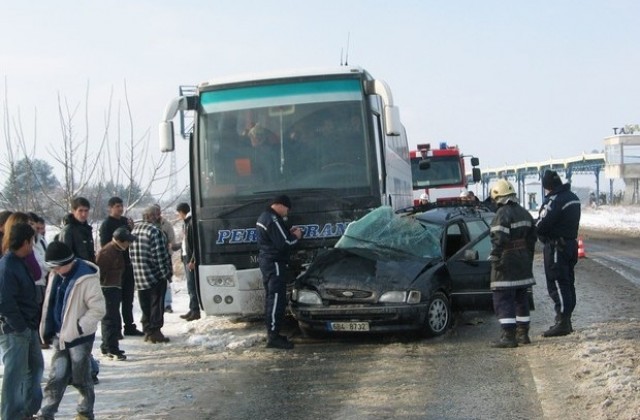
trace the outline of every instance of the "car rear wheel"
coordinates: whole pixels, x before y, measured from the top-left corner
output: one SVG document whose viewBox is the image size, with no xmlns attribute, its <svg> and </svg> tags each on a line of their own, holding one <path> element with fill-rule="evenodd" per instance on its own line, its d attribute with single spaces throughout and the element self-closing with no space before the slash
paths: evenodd
<svg viewBox="0 0 640 420">
<path fill-rule="evenodd" d="M 424 324 L 423 332 L 426 336 L 431 337 L 441 335 L 446 332 L 451 322 L 452 314 L 450 302 L 445 294 L 441 292 L 435 292 L 429 300 L 428 308 Z"/>
</svg>

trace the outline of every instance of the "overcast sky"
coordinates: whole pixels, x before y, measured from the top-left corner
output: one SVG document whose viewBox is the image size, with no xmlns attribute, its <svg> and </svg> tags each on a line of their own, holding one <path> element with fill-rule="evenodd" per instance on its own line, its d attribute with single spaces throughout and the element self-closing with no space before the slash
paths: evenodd
<svg viewBox="0 0 640 420">
<path fill-rule="evenodd" d="M 116 105 L 122 102 L 125 79 L 137 135 L 149 130 L 154 152 L 157 147 L 157 127 L 168 99 L 177 95 L 178 86 L 238 73 L 339 65 L 348 45 L 348 64 L 361 66 L 390 85 L 408 133 L 410 146 L 425 142 L 458 144 L 464 152 L 480 157 L 482 168 L 575 156 L 603 149 L 603 138 L 613 134 L 612 127 L 640 123 L 640 70 L 639 37 L 640 2 L 633 0 L 562 0 L 368 1 L 325 0 L 317 2 L 295 0 L 229 1 L 68 1 L 5 1 L 0 8 L 0 73 L 6 80 L 1 87 L 3 105 L 7 97 L 9 114 L 15 119 L 19 114 L 27 139 L 37 137 L 39 157 L 47 159 L 46 146 L 61 142 L 57 102 L 58 93 L 73 106 L 83 102 L 89 82 L 89 119 L 95 142 L 100 139 L 111 88 Z M 183 143 L 178 150 L 180 165 L 187 153 Z M 37 109 L 37 136 L 34 132 L 34 113 Z"/>
</svg>

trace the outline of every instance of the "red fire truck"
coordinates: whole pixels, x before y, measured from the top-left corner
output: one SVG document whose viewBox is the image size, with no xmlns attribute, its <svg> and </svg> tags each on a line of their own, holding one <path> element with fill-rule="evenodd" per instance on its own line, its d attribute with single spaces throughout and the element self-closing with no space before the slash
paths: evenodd
<svg viewBox="0 0 640 420">
<path fill-rule="evenodd" d="M 461 154 L 458 146 L 449 146 L 443 142 L 438 149 L 432 149 L 430 144 L 419 144 L 416 151 L 410 151 L 410 155 L 412 174 L 412 181 L 414 193 L 414 204 L 418 204 L 426 196 L 431 203 L 439 200 L 458 197 L 462 191 L 466 191 L 468 184 L 465 168 L 465 155 Z M 472 182 L 478 182 L 481 178 L 479 166 L 479 158 L 469 156 L 472 169 Z"/>
</svg>

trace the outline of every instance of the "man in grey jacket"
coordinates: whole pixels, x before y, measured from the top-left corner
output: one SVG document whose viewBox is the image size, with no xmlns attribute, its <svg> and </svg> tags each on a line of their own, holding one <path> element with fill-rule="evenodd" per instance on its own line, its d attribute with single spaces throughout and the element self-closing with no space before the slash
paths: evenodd
<svg viewBox="0 0 640 420">
<path fill-rule="evenodd" d="M 43 340 L 52 341 L 53 353 L 49 377 L 44 390 L 44 399 L 39 417 L 46 420 L 54 418 L 67 386 L 71 384 L 79 391 L 80 397 L 77 408 L 78 414 L 76 419 L 94 419 L 93 409 L 95 400 L 94 383 L 92 378 L 90 357 L 98 325 L 106 313 L 104 296 L 101 290 L 98 267 L 93 263 L 77 258 L 69 247 L 62 242 L 54 241 L 46 248 L 45 261 L 55 274 L 47 286 L 40 329 Z"/>
</svg>

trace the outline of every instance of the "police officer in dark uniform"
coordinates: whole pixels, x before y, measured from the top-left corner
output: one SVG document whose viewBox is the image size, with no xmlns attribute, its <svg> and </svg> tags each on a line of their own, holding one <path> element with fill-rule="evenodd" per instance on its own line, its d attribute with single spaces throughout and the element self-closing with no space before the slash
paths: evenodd
<svg viewBox="0 0 640 420">
<path fill-rule="evenodd" d="M 503 348 L 511 348 L 516 347 L 520 344 L 529 344 L 530 311 L 528 293 L 528 288 L 535 284 L 532 269 L 536 238 L 534 220 L 530 213 L 519 204 L 512 184 L 504 179 L 500 179 L 491 188 L 491 198 L 497 206 L 496 214 L 491 224 L 490 233 L 492 248 L 489 259 L 492 263 L 491 278 L 490 286 L 493 293 L 494 310 L 502 328 L 503 332 L 499 341 L 493 343 L 492 347 Z"/>
<path fill-rule="evenodd" d="M 302 236 L 302 231 L 297 227 L 289 229 L 285 226 L 284 220 L 292 206 L 290 198 L 284 194 L 275 198 L 270 205 L 259 217 L 256 223 L 257 240 L 259 248 L 258 262 L 263 278 L 265 293 L 265 317 L 268 336 L 267 343 L 267 348 L 292 349 L 294 344 L 285 337 L 279 334 L 283 320 L 287 303 L 286 298 L 286 269 L 289 262 L 289 250 Z"/>
<path fill-rule="evenodd" d="M 570 183 L 563 184 L 558 174 L 554 171 L 546 170 L 543 176 L 542 184 L 546 194 L 539 213 L 539 217 L 536 225 L 538 237 L 544 245 L 543 254 L 548 293 L 554 303 L 556 315 L 555 324 L 543 333 L 543 337 L 563 336 L 572 332 L 571 316 L 576 304 L 575 281 L 574 268 L 578 258 L 578 248 L 577 239 L 581 210 L 581 204 L 578 198 L 570 189 Z"/>
</svg>

